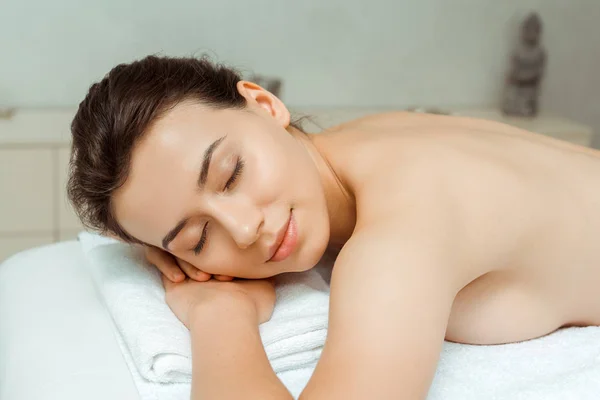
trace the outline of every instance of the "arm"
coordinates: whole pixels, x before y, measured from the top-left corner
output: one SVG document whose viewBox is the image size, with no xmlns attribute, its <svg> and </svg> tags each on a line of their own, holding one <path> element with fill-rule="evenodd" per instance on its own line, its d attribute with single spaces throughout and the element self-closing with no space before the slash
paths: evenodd
<svg viewBox="0 0 600 400">
<path fill-rule="evenodd" d="M 191 400 L 228 399 L 292 400 L 292 397 L 273 371 L 265 353 L 259 334 L 256 313 L 249 309 L 244 309 L 244 302 L 235 302 L 237 304 L 224 308 L 206 307 L 195 311 L 195 315 L 191 318 L 190 329 L 192 344 L 193 375 Z"/>
<path fill-rule="evenodd" d="M 357 232 L 344 247 L 336 262 L 332 278 L 328 338 L 320 360 L 312 377 L 300 398 L 305 400 L 370 399 L 424 399 L 431 384 L 443 342 L 452 303 L 459 287 L 455 265 L 440 243 L 434 243 L 431 239 L 419 240 L 413 237 L 417 234 L 402 235 L 395 226 L 375 232 Z"/>
<path fill-rule="evenodd" d="M 443 340 L 451 305 L 458 287 L 453 270 L 454 262 L 431 242 L 403 239 L 397 228 L 384 231 L 355 233 L 338 257 L 332 279 L 328 338 L 317 368 L 301 397 L 308 400 L 325 399 L 405 398 L 410 399 L 424 398 L 430 385 Z M 249 399 L 288 400 L 292 398 L 270 367 L 259 336 L 257 320 L 265 320 L 265 315 L 257 317 L 255 308 L 247 300 L 230 296 L 220 297 L 224 286 L 237 283 L 218 283 L 213 292 L 214 281 L 203 283 L 191 281 L 175 284 L 163 278 L 170 307 L 191 331 L 193 360 L 192 399 Z M 248 281 L 245 285 L 255 284 L 259 281 Z M 199 306 L 192 307 L 189 302 L 197 302 Z M 214 296 L 224 299 L 215 303 Z"/>
<path fill-rule="evenodd" d="M 275 300 L 275 291 L 271 282 L 264 280 L 251 280 L 227 282 L 219 282 L 212 280 L 205 282 L 197 282 L 189 279 L 179 283 L 173 283 L 163 275 L 162 279 L 165 287 L 165 298 L 169 306 L 175 314 L 190 330 L 192 346 L 192 400 L 226 400 L 230 399 L 291 400 L 292 397 L 273 371 L 267 358 L 259 334 L 259 323 L 267 321 L 271 316 Z"/>
</svg>

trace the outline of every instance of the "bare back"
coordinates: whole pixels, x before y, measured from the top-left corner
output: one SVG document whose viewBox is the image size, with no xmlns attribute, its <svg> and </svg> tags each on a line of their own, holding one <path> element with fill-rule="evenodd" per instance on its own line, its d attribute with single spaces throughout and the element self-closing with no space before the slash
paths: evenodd
<svg viewBox="0 0 600 400">
<path fill-rule="evenodd" d="M 600 298 L 597 294 L 597 284 L 600 280 L 600 249 L 595 242 L 600 233 L 600 159 L 600 152 L 493 122 L 465 118 L 399 113 L 372 116 L 339 126 L 323 133 L 314 143 L 355 190 L 357 206 L 357 227 L 376 224 L 383 219 L 395 219 L 398 224 L 409 224 L 408 229 L 420 230 L 419 221 L 407 217 L 415 206 L 432 218 L 444 218 L 447 232 L 434 233 L 449 236 L 462 261 L 459 273 L 468 277 L 454 301 L 445 339 L 468 343 L 505 343 L 538 337 L 565 325 L 600 325 Z"/>
</svg>

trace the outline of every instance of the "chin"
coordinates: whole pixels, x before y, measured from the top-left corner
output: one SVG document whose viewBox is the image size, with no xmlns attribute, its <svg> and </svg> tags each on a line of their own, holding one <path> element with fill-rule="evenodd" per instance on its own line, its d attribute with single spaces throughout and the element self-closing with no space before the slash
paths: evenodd
<svg viewBox="0 0 600 400">
<path fill-rule="evenodd" d="M 316 264 L 308 264 L 302 263 L 304 264 L 298 264 L 293 268 L 289 271 L 292 272 L 304 272 L 309 270 L 313 268 Z"/>
<path fill-rule="evenodd" d="M 326 251 L 329 239 L 329 233 L 328 224 L 315 229 L 308 235 L 300 238 L 296 248 L 288 258 L 277 263 L 273 263 L 269 269 L 265 271 L 266 278 L 285 273 L 298 273 L 307 271 L 315 267 L 322 258 Z"/>
<path fill-rule="evenodd" d="M 327 249 L 328 240 L 318 240 L 318 237 L 313 236 L 314 241 L 308 246 L 304 246 L 303 251 L 305 257 L 299 257 L 295 260 L 293 268 L 293 272 L 302 272 L 307 271 L 315 267 L 319 262 L 321 260 Z M 327 239 L 328 239 L 328 235 L 324 235 Z"/>
</svg>

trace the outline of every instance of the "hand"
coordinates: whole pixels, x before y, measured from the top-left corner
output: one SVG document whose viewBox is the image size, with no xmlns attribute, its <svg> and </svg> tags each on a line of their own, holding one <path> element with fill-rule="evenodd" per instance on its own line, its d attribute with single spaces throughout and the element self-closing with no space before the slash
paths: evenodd
<svg viewBox="0 0 600 400">
<path fill-rule="evenodd" d="M 276 297 L 274 287 L 270 280 L 237 280 L 229 282 L 221 282 L 214 280 L 199 282 L 187 279 L 179 283 L 174 283 L 163 276 L 162 280 L 166 293 L 166 302 L 178 318 L 190 329 L 191 321 L 202 310 L 214 311 L 226 313 L 233 308 L 241 308 L 246 312 L 251 313 L 250 317 L 255 319 L 260 324 L 269 320 L 273 311 Z"/>
<path fill-rule="evenodd" d="M 175 257 L 169 253 L 159 248 L 151 246 L 143 246 L 145 256 L 148 262 L 156 266 L 157 269 L 167 278 L 173 282 L 182 282 L 186 277 L 199 282 L 204 282 L 210 280 L 213 276 L 197 268 L 191 264 L 185 261 Z M 222 275 L 214 275 L 214 278 L 220 281 L 231 281 L 233 277 Z"/>
</svg>

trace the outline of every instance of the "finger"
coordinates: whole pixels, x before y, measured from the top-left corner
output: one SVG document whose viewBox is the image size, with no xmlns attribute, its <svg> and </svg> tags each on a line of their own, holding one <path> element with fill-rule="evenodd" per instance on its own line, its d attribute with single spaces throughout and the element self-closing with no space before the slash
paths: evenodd
<svg viewBox="0 0 600 400">
<path fill-rule="evenodd" d="M 194 276 L 194 280 L 201 282 L 205 282 L 211 279 L 212 275 L 203 271 L 199 270 L 197 270 L 197 274 L 195 278 Z"/>
<path fill-rule="evenodd" d="M 214 275 L 214 278 L 219 281 L 225 282 L 228 281 L 232 281 L 234 278 L 232 276 L 222 275 Z"/>
<path fill-rule="evenodd" d="M 185 276 L 184 274 L 177 264 L 174 257 L 168 253 L 162 250 L 150 247 L 146 247 L 145 252 L 147 260 L 151 263 L 156 266 L 159 271 L 169 279 L 174 282 L 180 282 L 184 280 Z"/>
<path fill-rule="evenodd" d="M 168 278 L 165 275 L 161 274 L 161 279 L 166 292 L 168 291 L 176 284 L 173 282 Z"/>
<path fill-rule="evenodd" d="M 180 268 L 186 273 L 189 278 L 197 281 L 202 282 L 210 280 L 211 275 L 207 273 L 200 270 L 189 263 L 181 259 L 177 259 L 176 261 Z"/>
</svg>

